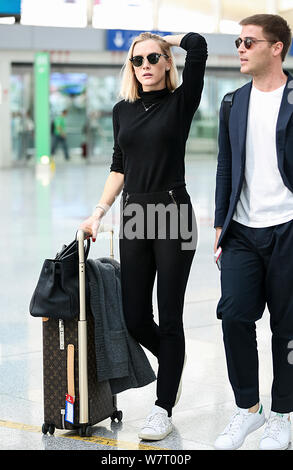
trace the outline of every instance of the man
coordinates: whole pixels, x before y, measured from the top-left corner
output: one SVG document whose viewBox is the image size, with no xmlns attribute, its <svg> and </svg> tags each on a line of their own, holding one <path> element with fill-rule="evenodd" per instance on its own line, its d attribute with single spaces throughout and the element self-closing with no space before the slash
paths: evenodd
<svg viewBox="0 0 293 470">
<path fill-rule="evenodd" d="M 259 398 L 258 369 L 258 359 L 255 321 L 261 318 L 266 304 L 270 313 L 270 322 L 272 334 L 273 378 L 271 411 L 260 444 L 260 449 L 284 449 L 288 447 L 291 437 L 290 413 L 293 409 L 293 365 L 288 356 L 293 337 L 293 107 L 292 93 L 293 77 L 282 69 L 282 63 L 291 44 L 291 31 L 285 20 L 277 15 L 255 15 L 241 21 L 242 29 L 240 37 L 236 40 L 242 73 L 252 75 L 252 81 L 235 92 L 228 124 L 225 111 L 227 104 L 222 103 L 220 114 L 219 149 L 216 183 L 216 199 L 215 222 L 216 233 L 215 250 L 222 247 L 221 274 L 221 285 L 222 295 L 217 308 L 217 316 L 222 319 L 223 334 L 229 378 L 234 393 L 237 409 L 229 424 L 216 440 L 215 445 L 216 449 L 235 449 L 240 447 L 248 434 L 263 425 L 265 421 L 264 411 Z"/>
<path fill-rule="evenodd" d="M 64 153 L 65 160 L 69 160 L 69 156 L 67 143 L 66 136 L 66 122 L 67 110 L 63 110 L 62 114 L 57 116 L 54 120 L 53 136 L 52 155 L 54 155 L 56 150 L 59 145 L 61 145 Z"/>
</svg>

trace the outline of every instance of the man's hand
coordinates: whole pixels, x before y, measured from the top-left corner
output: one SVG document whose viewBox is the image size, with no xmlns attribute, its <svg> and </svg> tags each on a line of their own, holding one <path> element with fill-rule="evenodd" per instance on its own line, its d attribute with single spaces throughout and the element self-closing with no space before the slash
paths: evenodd
<svg viewBox="0 0 293 470">
<path fill-rule="evenodd" d="M 222 231 L 222 227 L 217 227 L 216 230 L 216 234 L 214 248 L 214 252 L 215 254 L 218 248 L 217 245 L 218 245 L 218 241 L 220 237 Z"/>
</svg>

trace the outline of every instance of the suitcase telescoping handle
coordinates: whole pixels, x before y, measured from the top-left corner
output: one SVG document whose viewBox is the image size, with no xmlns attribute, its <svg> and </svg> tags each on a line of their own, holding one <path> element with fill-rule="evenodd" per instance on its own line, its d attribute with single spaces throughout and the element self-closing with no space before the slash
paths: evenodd
<svg viewBox="0 0 293 470">
<path fill-rule="evenodd" d="M 79 287 L 80 309 L 78 325 L 78 341 L 79 385 L 79 424 L 86 424 L 89 422 L 88 403 L 88 384 L 87 361 L 87 331 L 86 308 L 86 289 L 85 266 L 85 258 L 84 241 L 87 235 L 83 230 L 78 230 L 77 234 L 79 261 Z M 113 249 L 113 228 L 109 225 L 105 224 L 101 224 L 98 229 L 98 233 L 107 232 L 111 232 L 110 249 L 110 256 L 114 258 Z"/>
<path fill-rule="evenodd" d="M 85 259 L 84 242 L 86 238 L 87 234 L 82 230 L 78 230 L 76 238 L 78 242 L 79 267 L 79 283 L 80 305 L 80 318 L 79 316 L 80 321 L 86 320 L 86 310 L 85 305 L 86 307 L 85 290 Z M 105 232 L 110 232 L 111 236 L 110 241 L 110 257 L 112 258 L 114 257 L 113 244 L 113 236 L 114 232 L 113 227 L 109 224 L 101 224 L 98 229 L 98 234 Z"/>
</svg>

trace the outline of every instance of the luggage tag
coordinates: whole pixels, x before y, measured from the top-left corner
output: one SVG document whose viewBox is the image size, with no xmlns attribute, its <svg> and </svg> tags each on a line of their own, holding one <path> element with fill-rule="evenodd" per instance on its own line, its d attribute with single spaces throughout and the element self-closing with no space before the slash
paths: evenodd
<svg viewBox="0 0 293 470">
<path fill-rule="evenodd" d="M 74 424 L 74 397 L 68 394 L 66 394 L 65 413 L 65 421 L 70 422 L 68 423 Z"/>
<path fill-rule="evenodd" d="M 68 343 L 67 352 L 67 383 L 68 391 L 66 395 L 65 410 L 65 421 L 69 422 L 74 425 L 74 403 L 75 399 L 74 376 L 74 345 Z"/>
</svg>

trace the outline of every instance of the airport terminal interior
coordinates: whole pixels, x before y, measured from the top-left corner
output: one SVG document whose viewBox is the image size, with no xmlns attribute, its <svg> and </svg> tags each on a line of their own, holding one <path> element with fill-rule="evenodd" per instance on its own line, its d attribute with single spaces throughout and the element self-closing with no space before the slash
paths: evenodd
<svg viewBox="0 0 293 470">
<path fill-rule="evenodd" d="M 239 33 L 239 20 L 254 13 L 277 13 L 285 17 L 293 29 L 293 6 L 290 0 L 247 2 L 223 0 L 200 1 L 158 0 L 116 1 L 117 15 L 108 15 L 115 6 L 115 0 L 37 1 L 44 6 L 29 16 L 35 0 L 24 0 L 20 2 L 0 2 L 21 5 L 20 12 L 6 10 L 0 14 L 0 24 L 0 109 L 1 125 L 0 174 L 1 252 L 0 357 L 0 450 L 213 450 L 216 437 L 224 428 L 235 410 L 235 401 L 228 379 L 221 324 L 216 317 L 216 308 L 220 295 L 220 272 L 214 262 L 214 204 L 218 141 L 218 116 L 220 104 L 224 94 L 245 84 L 251 78 L 240 73 L 234 41 Z M 126 31 L 154 30 L 175 33 L 199 32 L 207 38 L 209 53 L 201 104 L 194 117 L 186 149 L 186 182 L 196 215 L 199 233 L 198 243 L 185 296 L 184 319 L 187 361 L 184 371 L 181 399 L 173 411 L 174 431 L 161 441 L 143 441 L 138 438 L 138 432 L 154 403 L 156 395 L 156 381 L 142 388 L 126 390 L 117 396 L 118 409 L 123 411 L 123 422 L 111 422 L 110 418 L 94 425 L 92 437 L 81 437 L 76 432 L 57 429 L 53 435 L 43 435 L 43 356 L 42 319 L 30 316 L 29 305 L 44 259 L 54 257 L 61 246 L 74 240 L 79 224 L 90 215 L 102 192 L 110 167 L 113 149 L 112 108 L 119 99 L 120 72 L 126 56 Z M 36 133 L 44 116 L 36 118 L 37 100 L 41 99 L 37 90 L 37 53 L 43 53 L 49 60 L 47 102 L 44 107 L 46 132 L 45 137 L 52 145 L 52 128 L 55 118 L 66 109 L 67 142 L 70 159 L 66 161 L 61 147 L 54 154 L 39 154 Z M 270 412 L 272 376 L 271 338 L 268 309 L 257 324 L 261 400 L 266 414 Z M 120 196 L 104 219 L 114 229 L 114 256 L 119 261 Z M 106 233 L 99 235 L 91 246 L 89 258 L 109 256 L 110 236 Z M 240 450 L 257 450 L 262 433 L 261 428 L 248 436 Z M 184 54 L 177 49 L 174 53 L 180 77 L 184 66 Z M 44 14 L 48 7 L 62 8 L 64 22 L 54 14 Z M 293 71 L 293 59 L 291 50 L 283 67 Z M 155 358 L 146 350 L 147 357 L 156 373 L 158 367 Z M 153 298 L 155 318 L 157 318 L 156 283 Z M 84 25 L 77 21 L 83 11 Z M 122 3 L 124 16 L 118 13 Z M 68 16 L 65 8 L 71 8 Z"/>
</svg>

